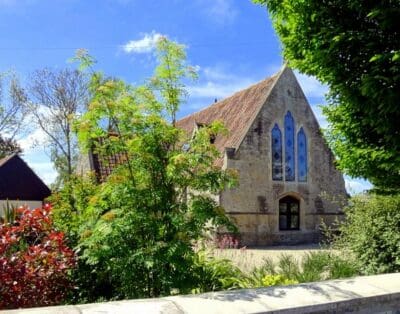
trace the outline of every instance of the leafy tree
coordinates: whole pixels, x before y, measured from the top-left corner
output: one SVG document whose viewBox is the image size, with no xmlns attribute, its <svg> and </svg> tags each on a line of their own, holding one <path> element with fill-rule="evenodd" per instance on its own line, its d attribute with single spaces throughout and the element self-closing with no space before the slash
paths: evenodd
<svg viewBox="0 0 400 314">
<path fill-rule="evenodd" d="M 21 147 L 19 145 L 15 140 L 8 138 L 4 138 L 0 136 L 0 159 L 6 156 L 10 155 L 14 153 L 21 153 L 22 151 Z"/>
<path fill-rule="evenodd" d="M 72 175 L 68 181 L 64 183 L 63 187 L 57 191 L 53 192 L 51 196 L 46 200 L 53 205 L 53 215 L 54 225 L 58 230 L 63 231 L 66 235 L 66 240 L 69 246 L 76 247 L 78 244 L 80 234 L 85 223 L 89 218 L 87 209 L 93 197 L 95 196 L 99 189 L 96 179 L 94 175 L 89 174 L 85 176 Z"/>
<path fill-rule="evenodd" d="M 65 245 L 63 233 L 55 230 L 52 224 L 50 205 L 32 210 L 24 208 L 19 209 L 16 220 L 11 223 L 0 223 L 0 309 L 5 309 L 25 307 L 56 305 L 63 301 L 67 291 L 72 288 L 68 278 L 68 273 L 75 265 L 74 252 Z"/>
<path fill-rule="evenodd" d="M 373 274 L 391 272 L 400 272 L 400 195 L 385 196 L 367 195 L 362 196 L 354 197 L 349 207 L 345 209 L 347 220 L 340 226 L 341 236 L 335 241 L 339 248 L 351 251 L 354 255 L 364 273 L 369 274 Z"/>
<path fill-rule="evenodd" d="M 89 96 L 86 76 L 81 72 L 69 69 L 57 70 L 43 69 L 33 73 L 30 79 L 30 83 L 27 89 L 28 100 L 23 104 L 32 118 L 33 124 L 38 128 L 43 131 L 46 137 L 41 144 L 50 148 L 50 156 L 58 173 L 56 187 L 68 180 L 74 171 L 78 155 L 78 150 L 76 137 L 73 131 L 73 123 L 77 116 L 85 110 Z"/>
<path fill-rule="evenodd" d="M 275 28 L 283 44 L 283 52 L 290 65 L 309 75 L 315 76 L 330 87 L 329 104 L 324 110 L 330 124 L 327 136 L 331 146 L 338 157 L 340 168 L 350 175 L 369 179 L 379 189 L 397 191 L 400 187 L 400 129 L 398 125 L 400 120 L 400 2 L 396 0 L 373 1 L 317 0 L 292 1 L 287 0 L 253 0 L 267 6 Z"/>
<path fill-rule="evenodd" d="M 211 196 L 232 183 L 233 174 L 222 170 L 214 165 L 214 160 L 220 154 L 210 142 L 210 137 L 224 131 L 221 123 L 215 123 L 200 130 L 193 139 L 174 126 L 176 112 L 184 99 L 185 93 L 181 80 L 192 76 L 192 68 L 187 66 L 183 47 L 162 37 L 158 44 L 159 64 L 152 79 L 144 86 L 134 87 L 116 79 L 107 79 L 100 73 L 94 73 L 90 86 L 93 97 L 89 104 L 88 111 L 81 118 L 77 127 L 79 139 L 88 150 L 94 148 L 96 154 L 103 156 L 119 154 L 126 161 L 115 169 L 91 199 L 87 209 L 88 222 L 85 230 L 81 233 L 78 247 L 81 253 L 82 268 L 86 275 L 80 277 L 81 299 L 92 301 L 100 298 L 113 299 L 145 297 L 152 297 L 171 294 L 176 288 L 181 292 L 189 292 L 196 286 L 195 265 L 195 251 L 192 243 L 203 236 L 206 231 L 222 225 L 234 230 L 222 208 L 218 207 Z M 89 267 L 92 273 L 86 272 Z M 109 121 L 108 127 L 104 121 Z"/>
</svg>

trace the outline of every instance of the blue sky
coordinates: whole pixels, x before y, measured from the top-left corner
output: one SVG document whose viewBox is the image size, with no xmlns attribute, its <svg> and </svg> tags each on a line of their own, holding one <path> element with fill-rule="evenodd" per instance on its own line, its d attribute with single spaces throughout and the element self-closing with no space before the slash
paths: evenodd
<svg viewBox="0 0 400 314">
<path fill-rule="evenodd" d="M 190 97 L 180 112 L 182 116 L 206 106 L 213 102 L 215 98 L 221 99 L 278 71 L 283 63 L 279 41 L 273 30 L 265 8 L 254 5 L 248 0 L 61 0 L 0 0 L 0 72 L 13 69 L 25 80 L 32 71 L 43 67 L 60 68 L 73 66 L 67 62 L 77 48 L 86 48 L 98 61 L 97 67 L 110 75 L 117 76 L 137 85 L 151 75 L 155 63 L 153 52 L 154 43 L 158 36 L 164 35 L 187 46 L 188 61 L 199 68 L 199 80 L 189 87 Z M 24 158 L 39 175 L 49 184 L 54 180 L 55 174 L 42 147 L 32 147 L 32 143 L 43 136 L 38 129 L 21 138 L 20 142 L 24 149 Z M 323 104 L 326 87 L 320 85 L 315 79 L 297 74 L 300 83 L 322 127 L 327 125 L 317 105 Z M 347 186 L 351 192 L 358 192 L 370 186 L 361 180 L 346 178 Z"/>
</svg>

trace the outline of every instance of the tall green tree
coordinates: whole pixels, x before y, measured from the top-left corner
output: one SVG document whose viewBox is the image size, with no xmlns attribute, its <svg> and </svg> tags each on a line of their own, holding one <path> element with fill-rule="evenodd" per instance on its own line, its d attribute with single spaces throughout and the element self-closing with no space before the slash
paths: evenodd
<svg viewBox="0 0 400 314">
<path fill-rule="evenodd" d="M 89 268 L 95 276 L 81 277 L 80 285 L 87 294 L 87 300 L 92 301 L 98 298 L 117 299 L 125 298 L 152 297 L 171 294 L 174 289 L 189 293 L 196 285 L 196 254 L 193 244 L 209 229 L 221 225 L 234 229 L 220 207 L 213 200 L 210 194 L 215 194 L 231 184 L 233 175 L 215 166 L 213 161 L 220 154 L 210 142 L 210 137 L 224 130 L 219 122 L 200 130 L 193 139 L 174 126 L 176 113 L 185 96 L 182 80 L 193 76 L 192 68 L 187 65 L 185 52 L 182 46 L 162 38 L 157 45 L 158 66 L 152 79 L 143 86 L 135 87 L 117 79 L 108 79 L 98 72 L 93 74 L 91 86 L 92 97 L 87 112 L 81 118 L 78 125 L 79 140 L 88 149 L 94 149 L 99 156 L 105 156 L 119 154 L 125 161 L 115 169 L 91 199 L 88 209 L 87 221 L 79 242 L 82 268 L 85 272 Z"/>
<path fill-rule="evenodd" d="M 330 124 L 327 133 L 328 141 L 339 159 L 339 167 L 351 176 L 368 178 L 378 189 L 397 192 L 400 187 L 400 67 L 400 1 L 396 0 L 369 1 L 359 0 L 350 1 L 342 0 L 304 0 L 300 1 L 282 0 L 253 0 L 267 6 L 275 28 L 282 42 L 284 56 L 291 66 L 306 74 L 315 76 L 330 87 L 329 104 L 323 109 Z"/>
</svg>

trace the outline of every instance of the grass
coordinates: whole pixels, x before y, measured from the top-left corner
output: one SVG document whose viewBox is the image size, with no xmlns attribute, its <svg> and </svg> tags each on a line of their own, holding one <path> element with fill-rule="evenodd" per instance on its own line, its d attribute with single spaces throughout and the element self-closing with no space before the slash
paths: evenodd
<svg viewBox="0 0 400 314">
<path fill-rule="evenodd" d="M 281 285 L 310 282 L 353 277 L 360 274 L 356 261 L 348 256 L 344 256 L 341 252 L 332 250 L 319 250 L 315 249 L 311 250 L 304 249 L 300 250 L 248 250 L 244 249 L 234 250 L 230 249 L 226 250 L 217 249 L 213 252 L 213 256 L 218 259 L 228 259 L 244 273 L 244 279 L 240 287 L 247 288 L 262 287 L 274 285 Z"/>
<path fill-rule="evenodd" d="M 282 255 L 288 255 L 293 256 L 296 260 L 300 260 L 309 253 L 316 252 L 323 252 L 334 251 L 319 248 L 319 247 L 314 245 L 312 246 L 299 246 L 277 247 L 271 247 L 264 249 L 219 249 L 217 248 L 212 250 L 212 255 L 217 258 L 222 259 L 230 259 L 234 265 L 238 267 L 244 272 L 248 273 L 252 271 L 254 268 L 263 266 L 266 260 L 270 260 L 277 263 Z"/>
</svg>

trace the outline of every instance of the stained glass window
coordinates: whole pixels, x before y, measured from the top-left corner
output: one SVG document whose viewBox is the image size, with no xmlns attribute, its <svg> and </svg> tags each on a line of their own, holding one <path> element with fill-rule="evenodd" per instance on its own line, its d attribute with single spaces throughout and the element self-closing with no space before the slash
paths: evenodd
<svg viewBox="0 0 400 314">
<path fill-rule="evenodd" d="M 277 124 L 275 124 L 274 128 L 273 128 L 271 133 L 272 141 L 272 176 L 273 180 L 282 180 L 282 137 L 281 132 Z"/>
<path fill-rule="evenodd" d="M 294 139 L 294 120 L 289 110 L 286 115 L 284 120 L 285 134 L 285 181 L 295 181 L 295 162 Z"/>
<path fill-rule="evenodd" d="M 306 182 L 307 180 L 307 173 L 308 169 L 307 160 L 307 140 L 306 136 L 302 127 L 301 127 L 297 135 L 297 144 L 298 146 L 297 150 L 298 158 L 298 181 L 302 182 Z"/>
</svg>

